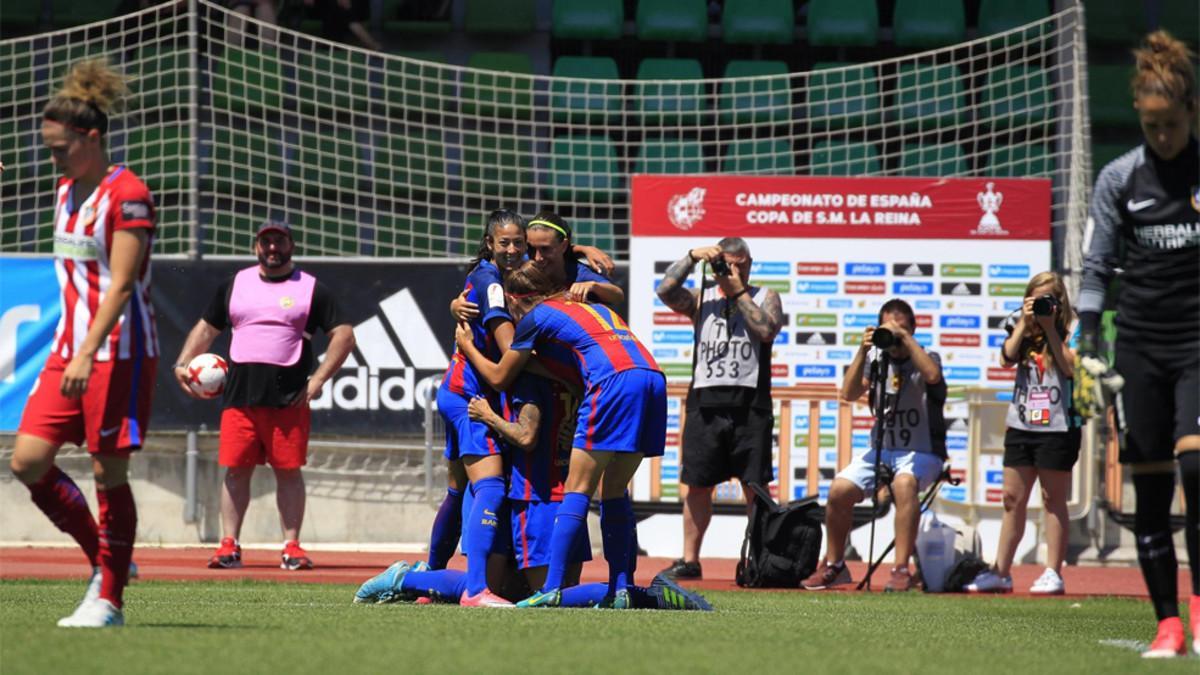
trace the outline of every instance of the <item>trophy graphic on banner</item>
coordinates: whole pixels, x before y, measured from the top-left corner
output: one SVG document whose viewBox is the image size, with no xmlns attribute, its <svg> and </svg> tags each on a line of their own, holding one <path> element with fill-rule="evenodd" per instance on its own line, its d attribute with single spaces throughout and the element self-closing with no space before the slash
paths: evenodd
<svg viewBox="0 0 1200 675">
<path fill-rule="evenodd" d="M 1004 194 L 994 191 L 994 182 L 987 182 L 984 191 L 977 194 L 977 202 L 984 213 L 979 222 L 977 229 L 971 233 L 981 235 L 1004 235 L 1008 232 L 1002 228 L 996 213 L 1000 208 Z"/>
</svg>

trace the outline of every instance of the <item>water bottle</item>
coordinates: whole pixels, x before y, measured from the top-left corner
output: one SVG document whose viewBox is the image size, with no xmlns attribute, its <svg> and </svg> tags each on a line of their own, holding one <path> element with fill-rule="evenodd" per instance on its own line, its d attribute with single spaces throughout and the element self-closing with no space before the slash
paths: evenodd
<svg viewBox="0 0 1200 675">
<path fill-rule="evenodd" d="M 916 542 L 916 549 L 920 569 L 926 592 L 942 592 L 949 572 L 954 562 L 955 530 L 938 520 L 933 511 L 927 511 L 922 515 Z"/>
</svg>

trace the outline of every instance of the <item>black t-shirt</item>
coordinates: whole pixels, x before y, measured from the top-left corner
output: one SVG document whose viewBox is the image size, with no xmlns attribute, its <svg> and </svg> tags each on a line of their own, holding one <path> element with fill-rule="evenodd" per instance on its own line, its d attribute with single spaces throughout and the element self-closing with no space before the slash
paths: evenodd
<svg viewBox="0 0 1200 675">
<path fill-rule="evenodd" d="M 285 407 L 305 388 L 315 362 L 310 338 L 302 341 L 301 355 L 297 363 L 290 366 L 254 363 L 238 363 L 229 358 L 229 368 L 222 402 L 223 408 L 260 406 L 267 407 Z M 311 335 L 318 328 L 327 333 L 334 327 L 345 322 L 333 295 L 325 285 L 316 281 L 305 332 Z M 213 327 L 223 331 L 230 325 L 228 307 L 235 277 L 231 277 L 220 285 L 202 318 Z M 268 281 L 282 282 L 291 276 L 274 280 L 263 277 Z"/>
</svg>

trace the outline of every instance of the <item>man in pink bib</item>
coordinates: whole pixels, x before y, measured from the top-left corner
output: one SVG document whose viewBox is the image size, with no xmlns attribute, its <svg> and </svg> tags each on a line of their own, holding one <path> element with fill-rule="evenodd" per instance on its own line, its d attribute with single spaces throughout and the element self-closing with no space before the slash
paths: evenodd
<svg viewBox="0 0 1200 675">
<path fill-rule="evenodd" d="M 296 268 L 291 259 L 295 245 L 288 225 L 269 220 L 256 231 L 255 250 L 259 264 L 242 270 L 221 285 L 201 319 L 194 325 L 174 366 L 174 374 L 184 391 L 195 397 L 188 385 L 187 363 L 198 354 L 205 353 L 225 327 L 232 327 L 228 373 L 224 390 L 219 446 L 219 464 L 227 469 L 221 492 L 222 541 L 207 565 L 211 568 L 241 568 L 241 551 L 238 539 L 250 497 L 251 478 L 257 465 L 271 464 L 278 484 L 276 498 L 285 539 L 281 567 L 288 570 L 311 569 L 314 564 L 298 543 L 306 496 L 301 468 L 306 463 L 310 421 L 309 402 L 318 395 L 324 383 L 339 369 L 356 344 L 351 324 L 344 320 L 332 292 L 312 276 Z M 313 373 L 312 332 L 319 327 L 330 337 L 325 359 Z"/>
</svg>

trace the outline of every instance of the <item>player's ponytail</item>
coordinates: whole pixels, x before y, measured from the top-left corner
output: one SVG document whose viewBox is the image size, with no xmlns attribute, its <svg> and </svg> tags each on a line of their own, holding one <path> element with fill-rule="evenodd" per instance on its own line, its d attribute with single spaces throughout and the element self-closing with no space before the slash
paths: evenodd
<svg viewBox="0 0 1200 675">
<path fill-rule="evenodd" d="M 61 124 L 76 132 L 85 134 L 94 129 L 102 136 L 107 134 L 110 114 L 120 109 L 128 91 L 125 76 L 110 67 L 104 59 L 77 61 L 65 76 L 62 88 L 43 108 L 44 119 Z"/>
<path fill-rule="evenodd" d="M 1136 61 L 1136 71 L 1131 83 L 1131 89 L 1135 100 L 1145 96 L 1157 96 L 1184 104 L 1190 110 L 1194 109 L 1197 97 L 1194 61 L 1195 55 L 1185 44 L 1163 29 L 1147 35 L 1142 46 L 1132 51 Z"/>
<path fill-rule="evenodd" d="M 478 250 L 467 269 L 474 269 L 482 260 L 493 260 L 493 254 L 491 246 L 497 229 L 502 226 L 515 225 L 524 233 L 528 227 L 524 218 L 515 212 L 508 209 L 497 209 L 488 214 Z"/>
</svg>

